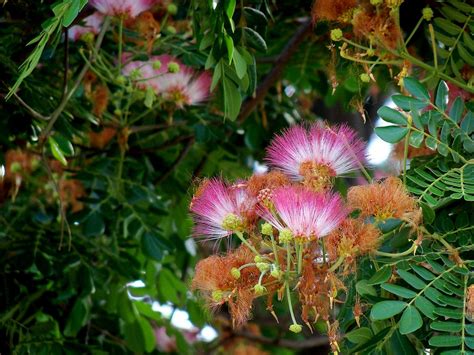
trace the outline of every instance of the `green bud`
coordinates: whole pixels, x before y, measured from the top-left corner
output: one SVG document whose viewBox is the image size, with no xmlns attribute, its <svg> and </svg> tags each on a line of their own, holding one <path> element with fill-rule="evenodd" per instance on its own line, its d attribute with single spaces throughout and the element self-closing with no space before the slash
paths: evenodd
<svg viewBox="0 0 474 355">
<path fill-rule="evenodd" d="M 370 0 L 371 5 L 375 6 L 379 5 L 384 1 L 382 0 Z"/>
<path fill-rule="evenodd" d="M 370 77 L 367 73 L 364 73 L 360 74 L 360 80 L 365 83 L 368 83 L 370 81 Z"/>
<path fill-rule="evenodd" d="M 220 290 L 216 290 L 212 292 L 212 300 L 216 302 L 221 302 L 223 298 L 223 292 Z"/>
<path fill-rule="evenodd" d="M 94 34 L 91 32 L 87 32 L 80 36 L 80 39 L 85 42 L 91 44 L 92 44 L 94 40 Z"/>
<path fill-rule="evenodd" d="M 280 243 L 288 243 L 292 241 L 294 236 L 290 229 L 285 228 L 286 229 L 281 230 L 279 234 L 279 239 Z"/>
<path fill-rule="evenodd" d="M 273 269 L 270 274 L 271 276 L 277 279 L 281 279 L 282 275 L 283 277 L 283 272 L 278 268 L 277 267 L 273 268 Z"/>
<path fill-rule="evenodd" d="M 22 167 L 20 163 L 18 162 L 14 162 L 10 165 L 10 169 L 11 173 L 19 173 L 22 169 Z"/>
<path fill-rule="evenodd" d="M 291 326 L 290 324 L 289 330 L 294 333 L 300 333 L 302 330 L 302 326 L 298 324 L 292 324 Z"/>
<path fill-rule="evenodd" d="M 260 255 L 256 255 L 254 258 L 254 262 L 257 263 L 265 262 L 264 261 L 264 257 L 263 259 Z"/>
<path fill-rule="evenodd" d="M 266 288 L 260 284 L 258 284 L 254 286 L 254 291 L 257 296 L 261 296 L 262 295 L 266 292 Z"/>
<path fill-rule="evenodd" d="M 224 218 L 222 222 L 222 227 L 226 230 L 234 231 L 238 230 L 241 226 L 241 222 L 240 218 L 236 215 L 232 213 L 228 213 Z"/>
<path fill-rule="evenodd" d="M 261 225 L 261 233 L 264 235 L 270 236 L 273 235 L 273 229 L 272 225 L 266 222 Z"/>
<path fill-rule="evenodd" d="M 118 109 L 115 109 L 113 113 L 114 113 L 115 116 L 120 116 L 122 115 L 122 111 L 121 110 L 117 108 Z"/>
<path fill-rule="evenodd" d="M 269 270 L 270 268 L 270 264 L 263 262 L 258 262 L 257 261 L 256 266 L 259 270 L 260 272 L 264 272 Z"/>
<path fill-rule="evenodd" d="M 170 33 L 171 34 L 176 34 L 177 32 L 176 28 L 173 26 L 169 25 L 166 27 L 166 31 Z"/>
<path fill-rule="evenodd" d="M 126 77 L 122 75 L 119 75 L 116 79 L 117 84 L 122 85 L 126 83 L 127 81 Z"/>
<path fill-rule="evenodd" d="M 35 158 L 34 157 L 31 161 L 32 170 L 36 170 L 39 167 L 40 163 L 40 159 Z"/>
<path fill-rule="evenodd" d="M 139 79 L 142 75 L 141 71 L 139 70 L 141 69 L 136 68 L 134 69 L 130 72 L 130 78 L 133 80 Z"/>
<path fill-rule="evenodd" d="M 234 268 L 231 269 L 231 273 L 232 277 L 236 279 L 237 281 L 240 278 L 241 274 L 240 270 L 239 269 L 234 267 Z"/>
<path fill-rule="evenodd" d="M 161 68 L 162 64 L 160 60 L 155 60 L 157 61 L 154 61 L 152 66 L 154 70 L 157 70 Z"/>
<path fill-rule="evenodd" d="M 169 4 L 167 7 L 167 12 L 172 15 L 176 15 L 177 11 L 178 11 L 178 7 L 174 4 Z"/>
<path fill-rule="evenodd" d="M 330 36 L 332 41 L 340 41 L 343 37 L 343 33 L 341 29 L 337 28 L 332 30 L 331 31 Z"/>
<path fill-rule="evenodd" d="M 179 64 L 175 62 L 170 62 L 168 65 L 168 71 L 171 73 L 178 73 L 180 69 Z"/>
<path fill-rule="evenodd" d="M 374 56 L 375 54 L 375 53 L 374 49 L 370 48 L 369 48 L 366 53 L 367 53 L 368 56 Z"/>
<path fill-rule="evenodd" d="M 430 21 L 433 17 L 433 10 L 429 7 L 425 7 L 424 9 L 423 7 L 422 13 L 423 19 L 427 20 L 425 21 Z"/>
</svg>

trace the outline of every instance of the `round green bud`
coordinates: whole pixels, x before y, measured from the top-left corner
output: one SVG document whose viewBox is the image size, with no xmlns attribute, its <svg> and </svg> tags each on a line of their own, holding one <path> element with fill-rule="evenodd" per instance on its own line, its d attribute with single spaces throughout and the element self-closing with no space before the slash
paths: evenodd
<svg viewBox="0 0 474 355">
<path fill-rule="evenodd" d="M 139 79 L 142 75 L 141 71 L 139 70 L 141 69 L 136 68 L 134 69 L 130 72 L 130 78 L 133 80 Z"/>
<path fill-rule="evenodd" d="M 169 25 L 166 27 L 166 31 L 171 34 L 176 34 L 177 32 L 176 28 L 173 26 Z"/>
<path fill-rule="evenodd" d="M 425 21 L 430 21 L 433 17 L 433 10 L 429 7 L 425 7 L 424 9 L 423 7 L 422 13 L 423 19 L 427 20 Z"/>
<path fill-rule="evenodd" d="M 113 113 L 114 113 L 115 116 L 120 116 L 122 115 L 122 111 L 121 110 L 117 108 L 118 109 L 115 109 Z"/>
<path fill-rule="evenodd" d="M 167 12 L 172 15 L 176 15 L 177 11 L 178 11 L 178 7 L 174 4 L 169 4 L 167 7 Z"/>
<path fill-rule="evenodd" d="M 220 290 L 216 290 L 212 292 L 212 300 L 216 302 L 221 302 L 223 298 L 223 292 Z"/>
<path fill-rule="evenodd" d="M 259 255 L 256 255 L 254 258 L 254 262 L 256 263 L 260 263 L 264 261 L 264 258 Z"/>
<path fill-rule="evenodd" d="M 116 83 L 120 85 L 122 85 L 126 83 L 127 81 L 126 77 L 122 75 L 119 75 L 116 79 Z"/>
<path fill-rule="evenodd" d="M 284 228 L 286 229 L 281 230 L 279 234 L 279 239 L 280 243 L 288 243 L 292 241 L 293 239 L 293 233 L 288 228 Z"/>
<path fill-rule="evenodd" d="M 375 54 L 375 50 L 371 48 L 368 48 L 366 52 L 368 56 L 374 56 Z"/>
<path fill-rule="evenodd" d="M 382 0 L 370 0 L 371 5 L 375 6 L 379 5 L 384 1 Z"/>
<path fill-rule="evenodd" d="M 290 324 L 289 330 L 294 333 L 300 333 L 302 330 L 302 326 L 298 324 L 292 324 L 291 326 Z"/>
<path fill-rule="evenodd" d="M 234 268 L 231 269 L 231 274 L 233 278 L 237 280 L 241 277 L 241 273 L 239 269 L 234 267 Z"/>
<path fill-rule="evenodd" d="M 258 284 L 254 286 L 254 291 L 257 296 L 261 296 L 262 295 L 266 292 L 266 288 L 260 284 Z"/>
<path fill-rule="evenodd" d="M 87 32 L 80 36 L 80 39 L 85 42 L 88 43 L 92 44 L 94 40 L 94 34 L 91 32 Z"/>
<path fill-rule="evenodd" d="M 14 162 L 10 165 L 10 169 L 11 173 L 19 173 L 22 169 L 22 167 L 20 163 L 18 162 Z"/>
<path fill-rule="evenodd" d="M 40 159 L 34 158 L 31 160 L 31 164 L 32 170 L 36 170 L 39 167 L 40 163 Z"/>
<path fill-rule="evenodd" d="M 234 231 L 238 230 L 241 225 L 241 221 L 239 217 L 232 213 L 228 213 L 224 218 L 222 222 L 222 227 L 226 230 Z"/>
<path fill-rule="evenodd" d="M 153 62 L 152 67 L 155 70 L 157 70 L 161 68 L 162 64 L 160 60 L 157 60 Z"/>
<path fill-rule="evenodd" d="M 360 80 L 365 83 L 368 83 L 370 81 L 370 77 L 367 73 L 364 73 L 360 74 Z"/>
<path fill-rule="evenodd" d="M 336 41 L 340 41 L 343 37 L 343 33 L 341 29 L 337 28 L 332 30 L 331 30 L 330 34 L 331 40 Z"/>
<path fill-rule="evenodd" d="M 171 73 L 178 73 L 180 69 L 179 64 L 175 62 L 170 62 L 168 65 L 168 71 Z"/>
<path fill-rule="evenodd" d="M 273 235 L 273 229 L 272 225 L 266 222 L 261 225 L 261 233 L 264 235 L 270 236 Z"/>
<path fill-rule="evenodd" d="M 269 270 L 270 268 L 270 264 L 263 262 L 258 262 L 257 261 L 256 266 L 259 270 L 260 272 L 264 272 Z"/>
<path fill-rule="evenodd" d="M 273 268 L 273 269 L 270 274 L 271 276 L 277 279 L 281 279 L 282 275 L 283 277 L 283 272 L 278 268 L 277 267 Z"/>
</svg>

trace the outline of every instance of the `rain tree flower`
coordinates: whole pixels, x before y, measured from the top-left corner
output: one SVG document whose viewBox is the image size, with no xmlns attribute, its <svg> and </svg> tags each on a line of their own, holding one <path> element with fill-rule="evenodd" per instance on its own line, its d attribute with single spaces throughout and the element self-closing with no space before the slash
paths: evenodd
<svg viewBox="0 0 474 355">
<path fill-rule="evenodd" d="M 280 241 L 283 237 L 287 241 L 291 238 L 295 238 L 302 241 L 311 241 L 326 236 L 337 227 L 343 221 L 347 214 L 341 198 L 337 195 L 330 193 L 318 193 L 299 186 L 280 187 L 274 191 L 272 198 L 274 214 L 267 208 L 261 208 L 257 210 L 260 216 L 276 228 L 280 233 Z"/>
<path fill-rule="evenodd" d="M 281 170 L 294 180 L 299 181 L 303 180 L 303 184 L 315 190 L 324 190 L 331 186 L 331 180 L 335 177 L 357 170 L 365 160 L 364 154 L 365 144 L 356 135 L 355 131 L 345 125 L 329 127 L 313 124 L 309 129 L 299 126 L 292 127 L 273 140 L 267 151 L 267 161 L 272 165 Z"/>
<path fill-rule="evenodd" d="M 207 72 L 198 73 L 192 68 L 185 65 L 173 56 L 168 55 L 152 56 L 149 61 L 132 61 L 125 65 L 123 69 L 123 74 L 130 77 L 136 83 L 137 87 L 143 89 L 152 88 L 156 94 L 169 102 L 173 102 L 176 106 L 181 108 L 186 105 L 194 105 L 202 102 L 209 98 L 210 94 L 211 75 Z"/>
<path fill-rule="evenodd" d="M 100 12 L 105 15 L 114 16 L 121 16 L 125 15 L 131 18 L 134 18 L 141 13 L 151 8 L 160 2 L 160 0 L 90 0 L 90 4 Z"/>
<path fill-rule="evenodd" d="M 101 26 L 103 22 L 103 15 L 99 12 L 94 12 L 92 15 L 88 16 L 83 19 L 83 25 L 75 25 L 68 29 L 69 39 L 73 41 L 76 41 L 80 39 L 85 35 L 90 33 L 96 36 L 100 32 Z"/>
<path fill-rule="evenodd" d="M 233 188 L 222 181 L 217 179 L 213 179 L 204 182 L 198 190 L 191 203 L 190 209 L 194 216 L 195 223 L 194 234 L 198 236 L 203 236 L 210 240 L 217 240 L 230 235 L 234 233 L 243 231 L 248 221 L 248 213 L 252 205 L 246 197 L 240 188 Z"/>
</svg>

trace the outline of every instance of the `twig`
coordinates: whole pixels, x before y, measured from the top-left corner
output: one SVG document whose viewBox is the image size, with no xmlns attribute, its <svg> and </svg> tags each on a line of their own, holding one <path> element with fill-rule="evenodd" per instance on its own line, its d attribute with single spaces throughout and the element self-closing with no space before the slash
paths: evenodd
<svg viewBox="0 0 474 355">
<path fill-rule="evenodd" d="M 188 138 L 188 142 L 187 143 L 177 158 L 165 173 L 157 180 L 156 185 L 160 184 L 168 178 L 171 174 L 187 155 L 192 147 L 194 143 L 194 137 L 190 137 L 192 138 Z"/>
<path fill-rule="evenodd" d="M 50 118 L 49 116 L 45 116 L 38 112 L 27 104 L 26 102 L 22 100 L 20 96 L 15 93 L 17 92 L 13 92 L 12 94 L 23 107 L 35 118 L 47 121 L 51 119 Z"/>
<path fill-rule="evenodd" d="M 239 122 L 244 121 L 253 111 L 257 105 L 262 101 L 269 90 L 280 78 L 284 68 L 289 61 L 291 57 L 297 50 L 302 41 L 312 32 L 313 24 L 311 19 L 307 19 L 298 29 L 293 36 L 284 47 L 281 53 L 275 61 L 272 69 L 266 76 L 256 90 L 255 96 L 247 99 L 242 106 L 238 119 Z"/>
</svg>

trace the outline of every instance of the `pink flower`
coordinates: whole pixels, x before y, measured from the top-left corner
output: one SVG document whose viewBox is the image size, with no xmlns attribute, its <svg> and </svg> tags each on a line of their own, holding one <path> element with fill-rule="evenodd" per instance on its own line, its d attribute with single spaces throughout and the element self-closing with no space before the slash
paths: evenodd
<svg viewBox="0 0 474 355">
<path fill-rule="evenodd" d="M 148 10 L 156 4 L 162 0 L 90 0 L 89 3 L 99 11 L 105 15 L 114 16 L 126 15 L 129 17 L 133 18 L 145 11 Z"/>
<path fill-rule="evenodd" d="M 162 97 L 167 101 L 175 103 L 179 107 L 186 105 L 195 105 L 209 98 L 210 94 L 211 75 L 208 72 L 198 73 L 193 69 L 185 65 L 173 56 L 168 55 L 152 56 L 149 61 L 133 61 L 125 65 L 123 69 L 123 74 L 129 76 L 134 73 L 138 73 L 140 77 L 134 79 L 138 87 L 144 89 L 152 87 L 156 94 Z M 178 67 L 178 72 L 169 72 L 168 67 L 169 63 L 175 63 Z M 158 60 L 162 66 L 153 66 Z"/>
<path fill-rule="evenodd" d="M 100 12 L 95 12 L 91 15 L 83 18 L 84 26 L 80 25 L 75 25 L 68 29 L 68 33 L 71 40 L 75 41 L 81 38 L 84 34 L 91 33 L 96 35 L 100 32 L 101 26 L 103 22 L 103 16 Z"/>
<path fill-rule="evenodd" d="M 294 126 L 288 129 L 284 133 L 273 140 L 267 151 L 267 161 L 272 165 L 280 169 L 294 180 L 319 180 L 344 174 L 357 170 L 360 164 L 365 161 L 364 151 L 366 146 L 357 136 L 356 132 L 346 125 L 330 127 L 324 127 L 314 123 L 309 130 L 301 126 Z"/>
<path fill-rule="evenodd" d="M 335 229 L 346 217 L 347 211 L 340 196 L 330 193 L 319 193 L 312 191 L 300 186 L 289 186 L 276 189 L 273 193 L 272 201 L 274 214 L 269 209 L 260 206 L 258 210 L 259 215 L 281 232 L 290 232 L 292 237 L 307 240 L 313 240 L 325 236 Z"/>
<path fill-rule="evenodd" d="M 194 234 L 198 236 L 205 236 L 210 240 L 223 238 L 237 231 L 241 231 L 245 226 L 248 221 L 248 214 L 255 205 L 255 203 L 251 203 L 250 199 L 241 187 L 229 186 L 222 181 L 217 179 L 213 179 L 204 183 L 191 203 L 190 209 L 194 216 L 195 223 Z"/>
</svg>

